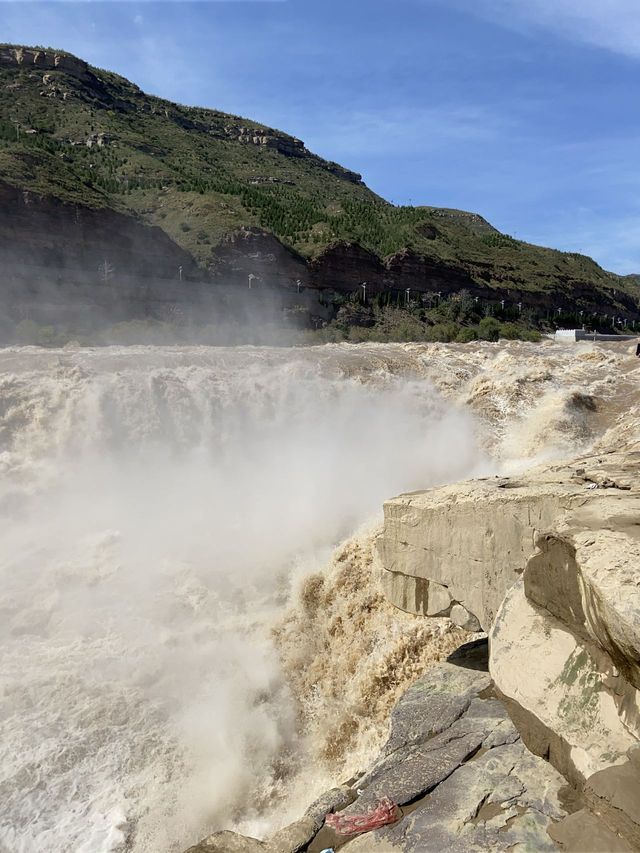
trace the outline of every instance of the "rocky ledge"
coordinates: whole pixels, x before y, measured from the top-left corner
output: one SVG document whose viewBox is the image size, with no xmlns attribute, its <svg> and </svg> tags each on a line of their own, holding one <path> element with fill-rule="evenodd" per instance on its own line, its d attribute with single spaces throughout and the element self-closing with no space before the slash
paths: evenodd
<svg viewBox="0 0 640 853">
<path fill-rule="evenodd" d="M 614 452 L 606 449 L 565 464 L 535 469 L 521 477 L 485 479 L 398 497 L 385 505 L 385 526 L 377 544 L 383 588 L 394 605 L 423 617 L 447 615 L 470 630 L 486 629 L 489 639 L 470 642 L 442 664 L 432 667 L 405 693 L 393 711 L 387 743 L 368 771 L 314 803 L 303 818 L 266 842 L 221 832 L 190 849 L 189 853 L 318 853 L 328 847 L 350 853 L 524 851 L 567 850 L 576 853 L 640 851 L 640 444 L 632 442 Z M 386 797 L 398 805 L 397 822 L 354 837 L 339 836 L 324 821 L 336 809 L 346 816 L 364 814 Z"/>
<path fill-rule="evenodd" d="M 385 528 L 378 542 L 382 583 L 388 597 L 399 608 L 422 615 L 449 615 L 461 624 L 480 625 L 490 633 L 490 672 L 494 686 L 528 750 L 550 762 L 582 800 L 582 809 L 550 827 L 550 833 L 563 850 L 640 850 L 640 487 L 640 443 L 632 442 L 612 452 L 609 448 L 562 465 L 537 468 L 519 478 L 492 478 L 399 497 L 385 504 Z"/>
<path fill-rule="evenodd" d="M 310 808 L 304 818 L 264 842 L 225 832 L 217 833 L 191 849 L 187 853 L 293 853 L 304 850 L 314 853 L 330 848 L 363 853 L 378 851 L 501 851 L 524 843 L 539 852 L 557 849 L 546 831 L 550 822 L 567 816 L 561 797 L 567 782 L 547 762 L 531 754 L 525 747 L 502 702 L 495 697 L 487 670 L 486 641 L 465 646 L 445 663 L 434 666 L 406 692 L 393 711 L 389 738 L 378 758 L 363 776 L 327 793 Z M 366 813 L 384 796 L 399 805 L 399 820 L 394 824 L 354 838 L 342 837 L 323 823 L 328 812 L 339 809 L 346 815 Z"/>
<path fill-rule="evenodd" d="M 41 70 L 57 70 L 74 76 L 85 81 L 93 78 L 87 62 L 65 52 L 42 48 L 32 48 L 8 45 L 0 45 L 0 65 L 13 65 Z"/>
</svg>

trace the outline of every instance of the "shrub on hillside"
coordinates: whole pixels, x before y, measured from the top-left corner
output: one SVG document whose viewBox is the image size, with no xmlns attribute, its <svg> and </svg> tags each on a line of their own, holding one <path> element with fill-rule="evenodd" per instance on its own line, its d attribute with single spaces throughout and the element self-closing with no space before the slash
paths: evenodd
<svg viewBox="0 0 640 853">
<path fill-rule="evenodd" d="M 467 343 L 478 340 L 478 335 L 475 329 L 471 327 L 462 327 L 459 331 L 455 339 L 456 342 L 461 343 Z"/>
<path fill-rule="evenodd" d="M 478 325 L 478 337 L 482 340 L 495 342 L 498 341 L 501 328 L 500 322 L 493 317 L 484 317 Z"/>
</svg>

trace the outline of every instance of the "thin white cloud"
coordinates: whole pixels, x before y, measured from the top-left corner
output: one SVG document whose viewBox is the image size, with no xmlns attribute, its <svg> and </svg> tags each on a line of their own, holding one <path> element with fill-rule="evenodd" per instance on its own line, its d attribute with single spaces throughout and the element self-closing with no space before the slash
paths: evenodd
<svg viewBox="0 0 640 853">
<path fill-rule="evenodd" d="M 392 155 L 405 157 L 410 155 L 427 153 L 454 144 L 463 144 L 491 140 L 506 132 L 510 122 L 505 117 L 493 114 L 478 105 L 462 105 L 454 107 L 399 108 L 370 110 L 358 110 L 323 116 L 318 129 L 313 130 L 306 140 L 309 147 L 319 152 L 331 150 L 334 157 L 354 158 L 366 151 L 367 155 L 376 157 Z"/>
<path fill-rule="evenodd" d="M 539 227 L 529 227 L 525 239 L 538 244 L 558 247 L 565 251 L 577 252 L 590 256 L 606 269 L 622 275 L 631 273 L 640 274 L 640 211 L 615 216 L 586 208 L 578 208 L 562 215 L 552 215 Z"/>
<path fill-rule="evenodd" d="M 472 12 L 487 16 L 498 23 L 520 29 L 533 27 L 547 30 L 572 40 L 584 42 L 634 58 L 640 58 L 640 0 L 454 0 L 458 6 Z"/>
</svg>

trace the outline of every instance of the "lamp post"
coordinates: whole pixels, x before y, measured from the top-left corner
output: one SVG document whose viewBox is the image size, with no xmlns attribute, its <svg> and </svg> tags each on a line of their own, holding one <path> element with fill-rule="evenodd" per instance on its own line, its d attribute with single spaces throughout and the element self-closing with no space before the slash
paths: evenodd
<svg viewBox="0 0 640 853">
<path fill-rule="evenodd" d="M 107 284 L 111 278 L 114 272 L 113 266 L 109 263 L 106 257 L 103 262 L 98 266 L 98 271 L 100 275 L 103 280 L 104 284 Z"/>
<path fill-rule="evenodd" d="M 409 306 L 410 302 L 410 288 L 407 288 L 405 292 L 406 294 L 406 305 Z"/>
<path fill-rule="evenodd" d="M 179 281 L 182 282 L 183 276 L 183 267 L 181 266 L 180 265 L 178 269 L 179 277 Z"/>
<path fill-rule="evenodd" d="M 257 277 L 253 274 L 249 274 L 248 277 L 248 289 L 252 289 L 252 283 L 256 278 Z"/>
<path fill-rule="evenodd" d="M 366 292 L 367 282 L 363 282 L 360 286 L 362 288 L 363 292 L 363 303 L 366 304 Z"/>
</svg>

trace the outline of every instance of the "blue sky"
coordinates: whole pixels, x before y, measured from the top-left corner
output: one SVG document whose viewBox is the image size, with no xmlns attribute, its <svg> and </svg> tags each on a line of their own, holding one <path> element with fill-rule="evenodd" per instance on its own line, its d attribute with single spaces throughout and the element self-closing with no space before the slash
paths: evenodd
<svg viewBox="0 0 640 853">
<path fill-rule="evenodd" d="M 301 137 L 312 150 L 359 172 L 376 192 L 395 202 L 457 207 L 481 213 L 501 230 L 527 240 L 592 255 L 606 267 L 618 272 L 640 272 L 640 86 L 640 0 L 316 0 L 227 0 L 215 2 L 0 2 L 0 40 L 60 47 L 128 77 L 145 90 L 184 103 L 208 106 L 251 117 Z"/>
</svg>

